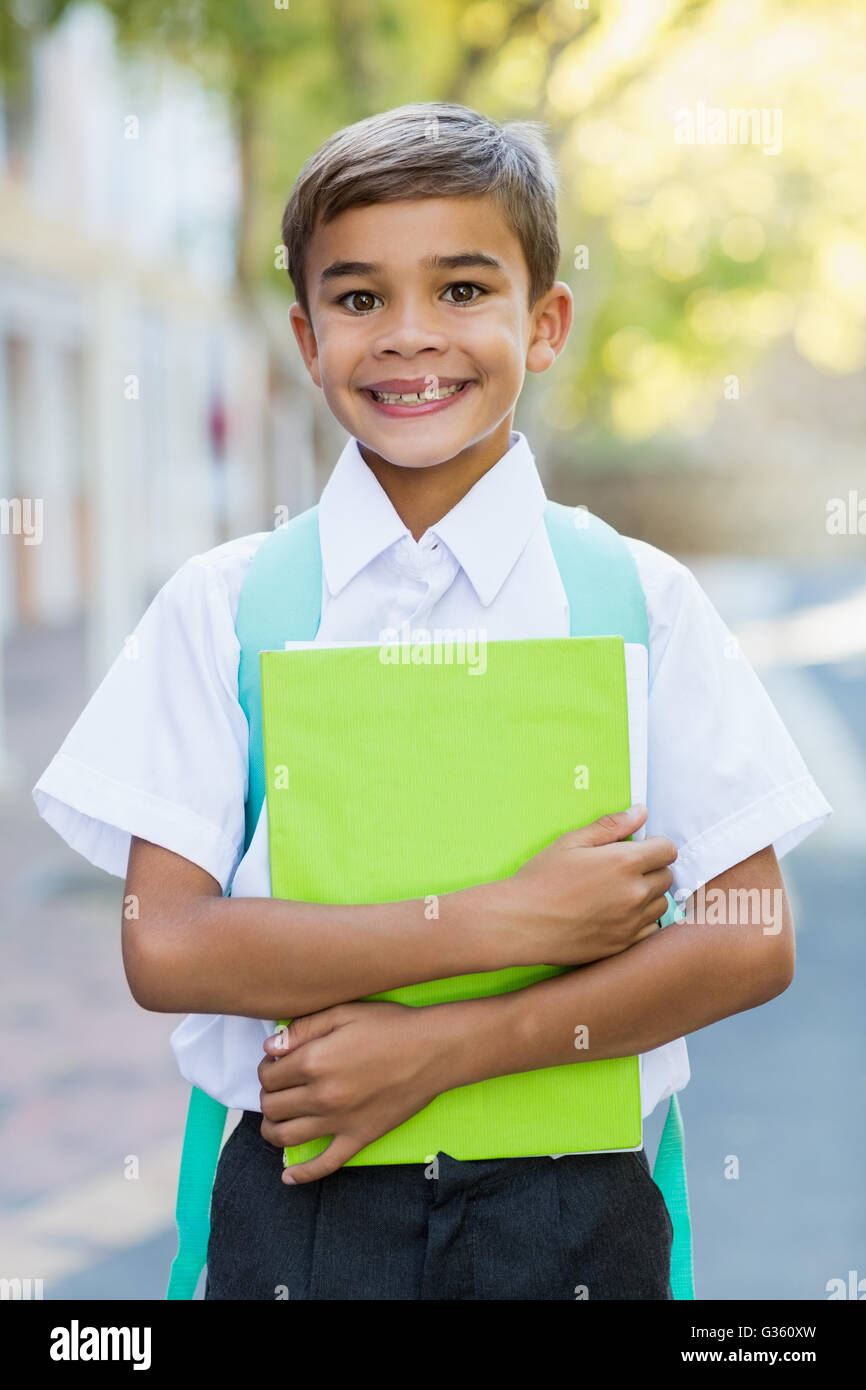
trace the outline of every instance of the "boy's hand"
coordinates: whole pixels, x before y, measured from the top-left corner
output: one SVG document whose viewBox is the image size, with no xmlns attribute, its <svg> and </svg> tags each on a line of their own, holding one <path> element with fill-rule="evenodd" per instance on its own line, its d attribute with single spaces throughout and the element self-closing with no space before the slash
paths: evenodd
<svg viewBox="0 0 866 1390">
<path fill-rule="evenodd" d="M 362 1001 L 337 1005 L 293 1020 L 289 1026 L 265 1041 L 266 1056 L 258 1067 L 263 1138 L 276 1146 L 289 1147 L 332 1134 L 331 1144 L 316 1158 L 284 1170 L 283 1181 L 310 1182 L 332 1173 L 368 1144 L 390 1131 L 423 1108 L 448 1086 L 441 1032 L 436 1029 L 441 1010 L 412 1007 L 389 1001 Z"/>
<path fill-rule="evenodd" d="M 641 841 L 622 840 L 640 828 L 648 813 L 643 805 L 624 812 L 602 817 L 580 830 L 565 832 L 520 867 L 514 874 L 491 885 L 492 900 L 510 924 L 514 939 L 516 964 L 580 965 L 617 954 L 657 930 L 657 921 L 669 909 L 665 896 L 674 879 L 668 866 L 678 858 L 674 843 L 657 835 Z"/>
</svg>

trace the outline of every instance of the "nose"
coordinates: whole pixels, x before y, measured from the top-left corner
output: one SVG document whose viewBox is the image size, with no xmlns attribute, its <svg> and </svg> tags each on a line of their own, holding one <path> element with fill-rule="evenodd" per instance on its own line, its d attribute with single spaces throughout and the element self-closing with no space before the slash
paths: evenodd
<svg viewBox="0 0 866 1390">
<path fill-rule="evenodd" d="M 371 347 L 374 356 L 386 356 L 390 354 L 410 358 L 425 352 L 441 353 L 447 350 L 448 338 L 439 325 L 433 321 L 435 311 L 430 307 L 403 303 L 402 305 L 394 304 L 387 313 L 380 318 L 377 325 L 379 330 Z"/>
</svg>

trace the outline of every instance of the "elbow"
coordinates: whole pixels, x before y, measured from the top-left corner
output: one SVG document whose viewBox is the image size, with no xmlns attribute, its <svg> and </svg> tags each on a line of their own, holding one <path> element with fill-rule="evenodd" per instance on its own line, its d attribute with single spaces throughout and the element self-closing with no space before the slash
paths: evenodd
<svg viewBox="0 0 866 1390">
<path fill-rule="evenodd" d="M 166 1001 L 160 992 L 158 986 L 154 987 L 150 980 L 138 974 L 131 975 L 127 974 L 127 978 L 132 998 L 139 1007 L 149 1012 L 170 1013 L 175 1011 Z"/>
<path fill-rule="evenodd" d="M 762 988 L 763 996 L 760 1002 L 768 1002 L 788 989 L 793 981 L 795 970 L 795 941 L 792 923 L 788 920 L 779 935 L 767 938 L 770 943 L 766 952 L 764 965 L 762 971 Z"/>
<path fill-rule="evenodd" d="M 128 985 L 133 999 L 142 1009 L 152 1012 L 167 1013 L 177 1012 L 176 1001 L 171 997 L 169 985 L 173 978 L 173 971 L 167 958 L 166 935 L 151 921 L 146 932 L 126 930 L 129 924 L 125 923 L 122 940 L 123 963 Z"/>
<path fill-rule="evenodd" d="M 766 1003 L 784 993 L 793 981 L 793 969 L 789 970 L 776 968 L 767 971 L 764 977 L 760 1003 Z"/>
</svg>

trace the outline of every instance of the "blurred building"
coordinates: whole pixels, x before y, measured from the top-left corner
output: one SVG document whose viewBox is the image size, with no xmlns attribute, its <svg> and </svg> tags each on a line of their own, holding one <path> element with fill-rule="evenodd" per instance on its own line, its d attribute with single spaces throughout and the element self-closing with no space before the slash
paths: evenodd
<svg viewBox="0 0 866 1390">
<path fill-rule="evenodd" d="M 234 289 L 234 226 L 238 214 L 239 158 L 224 103 L 186 70 L 167 62 L 134 61 L 117 53 L 111 17 L 95 5 L 70 10 L 57 28 L 36 42 L 22 91 L 3 93 L 0 123 L 0 639 L 26 626 L 80 625 L 90 688 L 95 687 L 157 589 L 188 556 L 230 537 L 273 526 L 276 504 L 300 511 L 318 496 L 313 467 L 315 424 L 280 295 L 249 310 Z"/>
</svg>

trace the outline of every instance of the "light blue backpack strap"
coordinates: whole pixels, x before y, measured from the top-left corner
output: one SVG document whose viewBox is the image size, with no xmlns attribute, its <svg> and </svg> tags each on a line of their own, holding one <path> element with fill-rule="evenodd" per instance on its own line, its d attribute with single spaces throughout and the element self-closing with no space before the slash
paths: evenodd
<svg viewBox="0 0 866 1390">
<path fill-rule="evenodd" d="M 313 640 L 319 625 L 321 613 L 322 566 L 318 524 L 318 508 L 314 506 L 275 530 L 257 551 L 241 590 L 235 627 L 240 647 L 238 680 L 239 700 L 249 725 L 249 786 L 246 807 L 246 845 L 251 842 L 264 799 L 264 759 L 262 729 L 260 651 L 282 648 L 285 641 Z"/>
<path fill-rule="evenodd" d="M 260 671 L 260 651 L 282 647 L 286 640 L 312 640 L 320 622 L 322 569 L 316 506 L 278 528 L 258 547 L 241 589 L 235 625 L 240 647 L 238 679 L 239 701 L 247 718 L 249 730 L 249 781 L 245 815 L 245 853 L 252 839 L 264 799 L 264 756 L 263 752 Z M 195 1086 L 191 1092 L 181 1160 L 176 1209 L 179 1248 L 171 1269 L 167 1299 L 192 1299 L 206 1258 L 210 1229 L 210 1200 L 228 1109 Z"/>
<path fill-rule="evenodd" d="M 196 1087 L 192 1087 L 184 1137 L 177 1192 L 176 1219 L 178 1234 L 178 1250 L 172 1265 L 166 1298 L 170 1300 L 192 1299 L 200 1273 L 206 1261 L 209 1232 L 209 1203 L 228 1109 Z"/>
<path fill-rule="evenodd" d="M 548 500 L 544 515 L 547 531 L 569 604 L 571 636 L 623 635 L 625 642 L 650 646 L 645 599 L 636 564 L 625 542 L 616 530 L 584 508 L 573 508 Z"/>
<path fill-rule="evenodd" d="M 632 551 L 616 530 L 584 508 L 572 508 L 548 500 L 543 517 L 569 605 L 571 636 L 599 636 L 620 633 L 626 642 L 643 644 L 649 651 L 649 629 L 645 597 Z M 674 1227 L 671 1261 L 671 1286 L 675 1300 L 694 1300 L 692 1240 L 686 1177 L 683 1125 L 676 1093 L 671 1097 L 652 1177 L 662 1192 Z M 663 927 L 686 916 L 683 909 L 667 892 L 668 910 L 660 920 Z"/>
</svg>

